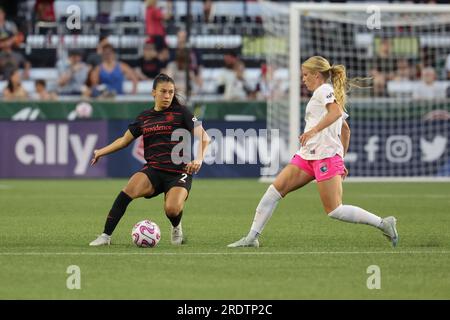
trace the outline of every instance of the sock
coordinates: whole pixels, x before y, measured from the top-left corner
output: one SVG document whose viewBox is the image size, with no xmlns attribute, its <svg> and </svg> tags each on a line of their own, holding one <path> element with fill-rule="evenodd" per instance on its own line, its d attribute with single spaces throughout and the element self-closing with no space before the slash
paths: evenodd
<svg viewBox="0 0 450 320">
<path fill-rule="evenodd" d="M 369 212 L 361 208 L 355 206 L 349 205 L 340 205 L 334 210 L 328 214 L 331 218 L 334 218 L 342 221 L 355 223 L 366 224 L 374 226 L 378 228 L 381 226 L 382 219 L 376 215 Z"/>
<path fill-rule="evenodd" d="M 247 240 L 252 241 L 258 237 L 262 232 L 266 224 L 270 218 L 277 205 L 279 201 L 282 197 L 273 185 L 270 185 L 266 192 L 263 196 L 258 205 L 256 211 L 251 229 L 247 236 Z"/>
<path fill-rule="evenodd" d="M 104 234 L 111 235 L 122 217 L 128 205 L 133 199 L 126 194 L 125 192 L 121 191 L 117 197 L 107 217 L 104 229 Z"/>
<path fill-rule="evenodd" d="M 178 226 L 180 222 L 182 217 L 183 211 L 182 211 L 175 217 L 169 217 L 168 215 L 168 218 L 170 221 L 173 227 L 177 227 Z"/>
</svg>

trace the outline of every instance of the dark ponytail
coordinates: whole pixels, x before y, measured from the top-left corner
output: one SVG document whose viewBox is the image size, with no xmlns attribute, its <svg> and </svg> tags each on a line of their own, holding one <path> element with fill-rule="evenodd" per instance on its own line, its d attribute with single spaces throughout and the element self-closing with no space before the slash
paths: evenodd
<svg viewBox="0 0 450 320">
<path fill-rule="evenodd" d="M 12 69 L 10 72 L 9 76 L 8 74 L 8 79 L 7 86 L 8 90 L 12 93 L 14 93 L 15 90 L 13 82 L 12 83 L 12 78 L 17 71 L 18 73 L 18 69 Z"/>
<path fill-rule="evenodd" d="M 184 104 L 180 102 L 181 98 L 181 96 L 177 93 L 177 89 L 176 89 L 174 80 L 169 76 L 167 74 L 161 73 L 154 78 L 152 89 L 155 91 L 159 83 L 163 83 L 168 82 L 173 84 L 175 89 L 175 93 L 172 101 L 171 106 L 183 106 Z"/>
</svg>

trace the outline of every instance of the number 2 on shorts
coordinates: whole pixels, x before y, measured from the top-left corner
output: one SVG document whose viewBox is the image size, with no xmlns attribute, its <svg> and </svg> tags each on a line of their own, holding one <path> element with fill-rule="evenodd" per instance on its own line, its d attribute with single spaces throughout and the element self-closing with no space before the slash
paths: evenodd
<svg viewBox="0 0 450 320">
<path fill-rule="evenodd" d="M 186 178 L 189 176 L 185 173 L 183 173 L 182 176 L 182 178 L 180 178 L 180 182 L 181 181 L 184 183 L 186 183 Z"/>
</svg>

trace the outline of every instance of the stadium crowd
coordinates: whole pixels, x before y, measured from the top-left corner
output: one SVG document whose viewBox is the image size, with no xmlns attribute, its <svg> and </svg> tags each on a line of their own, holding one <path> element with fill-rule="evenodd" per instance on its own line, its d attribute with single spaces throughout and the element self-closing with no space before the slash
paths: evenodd
<svg viewBox="0 0 450 320">
<path fill-rule="evenodd" d="M 65 96 L 95 99 L 110 99 L 114 97 L 148 95 L 151 90 L 151 82 L 161 71 L 174 78 L 179 91 L 196 96 L 212 95 L 219 100 L 263 100 L 271 96 L 284 94 L 288 87 L 287 71 L 279 70 L 265 62 L 263 54 L 249 54 L 243 51 L 242 37 L 248 39 L 261 37 L 264 33 L 261 13 L 256 0 L 219 1 L 205 0 L 192 2 L 192 22 L 190 31 L 190 37 L 208 37 L 203 43 L 186 40 L 189 36 L 186 30 L 186 5 L 184 1 L 130 0 L 108 2 L 100 0 L 83 1 L 81 27 L 75 30 L 67 28 L 67 0 L 21 0 L 11 10 L 11 4 L 7 5 L 13 15 L 0 6 L 0 92 L 3 100 L 31 99 L 50 100 Z M 430 56 L 425 47 L 416 58 L 400 57 L 392 53 L 392 40 L 384 37 L 380 42 L 377 52 L 371 61 L 367 61 L 368 74 L 373 80 L 371 94 L 380 97 L 395 97 L 404 91 L 394 89 L 414 86 L 407 93 L 414 99 L 444 99 L 450 96 L 450 54 L 443 61 Z M 414 1 L 430 3 L 439 1 Z"/>
</svg>

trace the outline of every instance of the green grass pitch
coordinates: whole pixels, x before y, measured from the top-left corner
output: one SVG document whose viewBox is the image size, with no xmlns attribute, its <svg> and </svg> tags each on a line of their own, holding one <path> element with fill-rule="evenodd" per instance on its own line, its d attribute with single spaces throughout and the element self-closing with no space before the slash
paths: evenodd
<svg viewBox="0 0 450 320">
<path fill-rule="evenodd" d="M 225 246 L 246 234 L 253 218 L 255 207 L 268 185 L 252 180 L 196 179 L 183 215 L 183 229 L 188 238 L 187 245 L 175 247 L 170 244 L 170 224 L 163 213 L 163 196 L 150 200 L 140 199 L 133 202 L 113 235 L 113 246 L 92 248 L 87 245 L 102 231 L 105 218 L 117 194 L 127 180 L 0 180 L 0 299 L 271 299 L 450 299 L 450 183 L 344 183 L 344 203 L 357 205 L 382 216 L 394 215 L 398 218 L 399 246 L 394 250 L 377 229 L 368 226 L 345 223 L 328 218 L 322 209 L 316 185 L 312 184 L 287 196 L 281 202 L 262 235 L 260 248 L 230 249 Z M 162 240 L 155 249 L 136 248 L 131 241 L 131 229 L 135 222 L 148 218 L 161 225 Z M 81 289 L 69 290 L 66 285 L 69 265 L 79 265 Z M 374 265 L 380 268 L 380 289 L 368 289 L 368 267 Z"/>
</svg>

